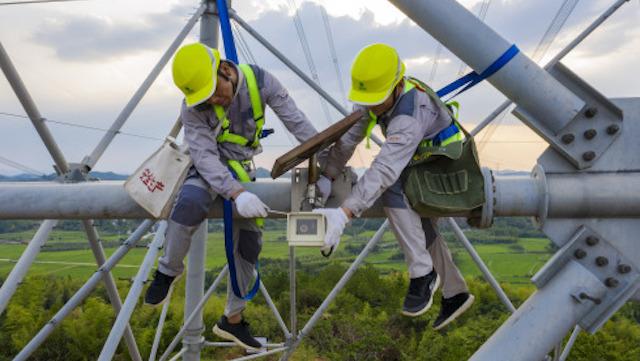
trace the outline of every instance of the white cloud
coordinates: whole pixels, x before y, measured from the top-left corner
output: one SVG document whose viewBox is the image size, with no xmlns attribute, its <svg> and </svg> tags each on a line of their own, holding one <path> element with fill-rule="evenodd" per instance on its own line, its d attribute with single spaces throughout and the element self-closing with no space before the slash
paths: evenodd
<svg viewBox="0 0 640 361">
<path fill-rule="evenodd" d="M 48 118 L 108 128 L 184 24 L 197 5 L 195 1 L 154 1 L 151 8 L 148 2 L 114 1 L 104 2 L 73 2 L 63 5 L 57 4 L 5 7 L 0 14 L 0 33 L 12 35 L 4 38 L 3 43 L 43 115 Z M 395 45 L 408 66 L 410 74 L 426 80 L 430 73 L 437 42 L 409 21 L 387 1 L 379 0 L 297 0 L 323 87 L 343 104 L 320 16 L 318 4 L 326 6 L 333 32 L 344 84 L 349 84 L 348 72 L 352 59 L 361 47 L 372 42 L 385 42 Z M 640 81 L 632 81 L 640 54 L 640 34 L 637 3 L 626 5 L 573 52 L 564 62 L 606 96 L 637 96 L 640 92 Z M 553 0 L 529 1 L 493 0 L 486 21 L 494 29 L 524 50 L 533 50 L 560 4 Z M 233 1 L 242 16 L 303 70 L 308 70 L 296 36 L 287 0 L 263 1 Z M 174 87 L 166 68 L 122 130 L 162 138 L 177 116 L 179 94 Z M 0 143 L 0 154 L 40 170 L 49 170 L 51 161 L 28 121 L 20 121 L 0 116 L 0 130 L 6 139 Z M 245 33 L 246 38 L 259 64 L 274 73 L 287 87 L 294 98 L 319 129 L 327 125 L 317 95 Z M 157 146 L 157 142 L 119 135 L 116 141 L 98 164 L 98 169 L 130 172 Z M 486 162 L 492 161 L 504 168 L 528 169 L 541 150 L 531 143 L 504 144 L 496 143 L 486 147 L 482 155 Z M 505 98 L 485 82 L 459 98 L 463 103 L 462 118 L 467 124 L 478 122 Z M 69 161 L 78 161 L 91 150 L 103 134 L 98 132 L 51 125 L 52 130 Z M 602 2 L 580 2 L 549 53 L 555 53 L 584 28 L 609 5 Z M 270 168 L 274 157 L 292 144 L 270 111 L 266 122 L 279 132 L 267 140 L 267 150 L 257 163 Z M 433 87 L 437 88 L 456 78 L 460 61 L 445 49 L 442 54 Z M 0 111 L 25 114 L 6 81 L 0 80 Z M 513 127 L 513 133 L 495 132 L 494 141 L 526 129 L 510 115 L 502 122 Z M 361 150 L 353 164 L 365 163 L 375 154 L 375 150 Z M 479 9 L 481 0 L 461 2 L 475 13 Z M 197 26 L 187 41 L 194 41 L 199 31 Z M 338 119 L 338 113 L 332 110 L 332 118 Z"/>
</svg>

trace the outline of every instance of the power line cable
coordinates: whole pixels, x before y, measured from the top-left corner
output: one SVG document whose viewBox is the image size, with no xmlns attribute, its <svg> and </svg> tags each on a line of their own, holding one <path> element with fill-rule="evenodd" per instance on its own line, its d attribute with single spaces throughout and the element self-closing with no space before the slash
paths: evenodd
<svg viewBox="0 0 640 361">
<path fill-rule="evenodd" d="M 540 42 L 534 51 L 533 55 L 530 57 L 537 62 L 542 59 L 569 17 L 574 10 L 579 0 L 565 0 L 557 12 L 548 28 L 545 32 Z"/>
<path fill-rule="evenodd" d="M 556 13 L 533 53 L 532 58 L 536 62 L 541 60 L 544 57 L 550 46 L 554 41 L 568 18 L 574 10 L 579 0 L 565 0 Z M 510 106 L 502 112 L 499 119 L 488 126 L 482 139 L 479 148 L 479 153 L 484 148 L 494 134 L 498 126 L 506 116 L 506 114 L 510 113 L 514 106 Z"/>
<path fill-rule="evenodd" d="M 480 20 L 484 22 L 488 13 L 488 10 L 491 3 L 491 0 L 483 0 L 483 2 L 478 12 L 477 16 Z M 462 76 L 465 73 L 467 66 L 461 59 L 458 72 L 458 76 Z"/>
<path fill-rule="evenodd" d="M 20 170 L 26 173 L 38 176 L 45 176 L 45 173 L 39 171 L 29 167 L 25 165 L 11 160 L 4 157 L 0 156 L 0 163 L 4 163 L 4 164 L 16 169 Z"/>
<path fill-rule="evenodd" d="M 320 7 L 325 31 L 330 50 L 330 52 L 334 66 L 334 69 L 338 83 L 339 89 L 343 100 L 346 101 L 347 98 L 343 81 L 342 80 L 342 74 L 338 59 L 333 36 L 331 26 L 328 15 L 324 7 Z M 362 165 L 365 165 L 364 158 L 360 149 L 356 147 L 356 154 Z M 348 104 L 346 104 L 345 108 L 348 108 Z"/>
<path fill-rule="evenodd" d="M 0 6 L 5 5 L 22 5 L 26 4 L 47 3 L 60 2 L 81 1 L 87 1 L 85 0 L 30 0 L 28 1 L 18 1 L 4 2 L 0 2 Z"/>
<path fill-rule="evenodd" d="M 105 132 L 109 132 L 109 129 L 102 128 L 91 126 L 75 123 L 42 118 L 42 120 L 48 122 L 60 125 L 85 129 L 98 131 Z M 164 139 L 155 137 L 126 132 L 121 131 L 117 131 L 116 134 L 134 137 L 143 139 L 160 141 L 164 141 Z M 0 112 L 0 115 L 2 115 L 19 118 L 29 119 L 29 117 L 23 115 L 5 112 Z"/>
<path fill-rule="evenodd" d="M 342 74 L 338 59 L 333 36 L 329 19 L 325 7 L 320 7 L 325 31 L 326 35 L 329 45 L 330 52 L 334 66 L 335 71 L 339 87 L 339 89 L 342 99 L 346 100 L 346 96 L 345 89 L 342 77 Z"/>
<path fill-rule="evenodd" d="M 298 7 L 295 0 L 289 0 L 289 4 L 294 14 L 293 21 L 296 28 L 296 32 L 299 40 L 310 71 L 313 79 L 317 84 L 320 84 L 320 80 L 318 74 L 310 49 L 302 21 L 300 16 Z M 331 118 L 328 107 L 325 101 L 318 95 L 327 123 L 331 126 Z"/>
</svg>

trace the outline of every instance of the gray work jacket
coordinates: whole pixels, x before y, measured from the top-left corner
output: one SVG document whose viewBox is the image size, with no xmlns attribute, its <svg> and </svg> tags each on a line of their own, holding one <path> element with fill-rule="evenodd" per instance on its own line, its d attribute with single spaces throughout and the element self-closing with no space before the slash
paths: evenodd
<svg viewBox="0 0 640 361">
<path fill-rule="evenodd" d="M 194 166 L 190 172 L 197 171 L 208 184 L 214 192 L 227 199 L 233 194 L 243 188 L 241 184 L 233 178 L 232 174 L 227 167 L 227 160 L 250 160 L 256 155 L 262 152 L 262 146 L 254 148 L 226 142 L 218 143 L 216 139 L 220 131 L 219 122 L 212 106 L 203 111 L 187 107 L 183 100 L 181 112 L 181 120 L 184 127 L 185 137 Z M 263 69 L 255 65 L 251 65 L 257 81 L 262 103 L 263 110 L 266 103 L 275 113 L 290 133 L 294 135 L 298 141 L 303 142 L 318 133 L 306 116 L 297 106 L 286 90 L 275 77 Z M 233 99 L 227 111 L 227 116 L 230 122 L 230 131 L 252 140 L 256 128 L 246 81 L 240 69 L 236 66 L 238 77 L 238 86 Z M 264 125 L 268 127 L 268 120 Z"/>
<path fill-rule="evenodd" d="M 432 138 L 451 124 L 451 116 L 443 110 L 425 93 L 414 88 L 408 92 L 401 95 L 392 109 L 378 118 L 378 123 L 382 128 L 386 139 L 375 159 L 354 187 L 350 196 L 343 202 L 342 206 L 352 211 L 355 216 L 360 216 L 363 211 L 370 207 L 383 192 L 397 181 L 416 150 L 421 140 Z M 369 118 L 367 114 L 331 147 L 324 169 L 325 174 L 334 178 L 340 173 L 360 142 L 364 139 Z"/>
</svg>

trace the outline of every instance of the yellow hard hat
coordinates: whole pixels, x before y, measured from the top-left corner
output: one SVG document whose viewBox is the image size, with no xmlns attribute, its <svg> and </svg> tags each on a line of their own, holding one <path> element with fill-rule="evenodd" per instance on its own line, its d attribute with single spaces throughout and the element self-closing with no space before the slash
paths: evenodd
<svg viewBox="0 0 640 361">
<path fill-rule="evenodd" d="M 215 91 L 217 83 L 217 73 L 220 62 L 220 55 L 218 51 L 200 43 L 193 43 L 181 47 L 177 52 L 174 58 L 172 68 L 173 79 L 175 84 L 184 94 L 187 107 L 192 107 L 204 102 L 212 96 Z"/>
<path fill-rule="evenodd" d="M 348 97 L 350 101 L 354 103 L 368 106 L 380 104 L 386 100 L 393 90 L 403 77 L 405 72 L 405 64 L 400 60 L 399 56 L 394 48 L 385 44 L 372 44 L 364 48 L 359 52 L 354 61 L 351 70 L 351 88 Z"/>
</svg>

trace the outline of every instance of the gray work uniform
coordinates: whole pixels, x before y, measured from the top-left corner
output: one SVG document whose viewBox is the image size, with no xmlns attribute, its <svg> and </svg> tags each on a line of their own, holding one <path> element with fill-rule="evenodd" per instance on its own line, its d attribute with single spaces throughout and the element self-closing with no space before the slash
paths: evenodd
<svg viewBox="0 0 640 361">
<path fill-rule="evenodd" d="M 453 261 L 448 248 L 437 228 L 437 219 L 422 218 L 411 208 L 403 191 L 401 175 L 422 140 L 432 138 L 451 124 L 451 116 L 441 109 L 428 95 L 414 88 L 400 96 L 391 110 L 378 118 L 378 123 L 381 127 L 386 140 L 371 165 L 353 188 L 350 196 L 343 202 L 342 206 L 352 211 L 355 216 L 360 216 L 362 212 L 371 206 L 377 198 L 382 197 L 384 209 L 396 238 L 403 250 L 411 278 L 421 277 L 431 272 L 433 267 L 443 280 L 443 297 L 448 298 L 462 292 L 468 292 L 467 285 Z M 366 116 L 352 128 L 330 149 L 323 172 L 335 179 L 355 150 L 356 146 L 364 139 L 369 118 Z"/>
<path fill-rule="evenodd" d="M 218 143 L 216 138 L 220 131 L 220 123 L 212 107 L 202 111 L 187 107 L 183 101 L 181 112 L 181 120 L 184 127 L 185 137 L 194 165 L 190 170 L 177 198 L 168 222 L 165 253 L 159 260 L 159 271 L 170 276 L 180 275 L 184 268 L 183 261 L 188 252 L 192 236 L 205 218 L 217 195 L 229 200 L 231 195 L 243 188 L 228 169 L 227 160 L 249 160 L 263 151 L 260 146 L 254 148 L 226 142 Z M 298 141 L 303 142 L 317 134 L 316 130 L 276 78 L 258 66 L 251 65 L 255 75 L 263 105 L 268 105 Z M 255 265 L 262 247 L 262 234 L 254 219 L 234 218 L 233 227 L 234 255 L 236 265 L 238 285 L 245 295 L 252 282 Z M 227 111 L 231 132 L 253 140 L 255 125 L 247 84 L 241 71 L 236 67 L 238 78 L 236 93 Z M 225 315 L 229 316 L 237 314 L 244 309 L 247 302 L 235 296 L 228 281 L 228 297 Z"/>
</svg>

